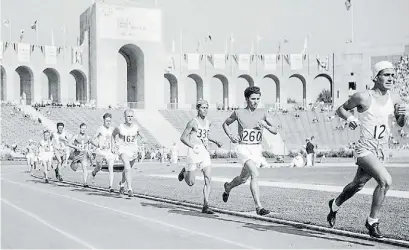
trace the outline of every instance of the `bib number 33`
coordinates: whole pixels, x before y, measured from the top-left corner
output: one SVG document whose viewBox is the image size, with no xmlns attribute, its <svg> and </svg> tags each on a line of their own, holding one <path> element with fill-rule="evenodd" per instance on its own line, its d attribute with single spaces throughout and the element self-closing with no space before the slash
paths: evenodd
<svg viewBox="0 0 409 250">
<path fill-rule="evenodd" d="M 384 125 L 380 125 L 378 126 L 374 126 L 374 131 L 373 136 L 374 134 L 374 139 L 383 139 L 384 137 L 384 133 L 386 129 L 386 126 Z"/>
<path fill-rule="evenodd" d="M 249 129 L 243 129 L 242 136 L 242 142 L 250 144 L 257 144 L 261 142 L 262 140 L 262 132 L 261 130 Z"/>
</svg>

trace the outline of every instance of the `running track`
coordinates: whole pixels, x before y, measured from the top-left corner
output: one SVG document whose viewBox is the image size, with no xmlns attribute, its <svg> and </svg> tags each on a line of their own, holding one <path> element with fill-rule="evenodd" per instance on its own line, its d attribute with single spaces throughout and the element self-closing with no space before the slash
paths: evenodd
<svg viewBox="0 0 409 250">
<path fill-rule="evenodd" d="M 390 245 L 295 228 L 287 226 L 226 215 L 203 215 L 197 210 L 174 205 L 136 198 L 129 199 L 125 196 L 121 197 L 116 194 L 110 194 L 93 190 L 80 188 L 60 183 L 45 184 L 42 179 L 33 178 L 25 172 L 25 166 L 6 166 L 2 165 L 1 173 L 1 248 L 55 248 L 59 249 L 108 248 L 183 248 L 187 249 L 208 248 L 317 248 L 325 249 L 340 248 L 398 248 Z"/>
</svg>

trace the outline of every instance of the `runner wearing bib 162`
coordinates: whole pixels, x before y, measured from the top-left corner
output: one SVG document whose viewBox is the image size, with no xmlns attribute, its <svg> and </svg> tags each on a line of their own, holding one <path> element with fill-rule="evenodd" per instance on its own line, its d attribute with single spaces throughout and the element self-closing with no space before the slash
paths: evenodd
<svg viewBox="0 0 409 250">
<path fill-rule="evenodd" d="M 259 168 L 263 162 L 262 147 L 263 130 L 264 128 L 275 135 L 277 133 L 276 128 L 272 126 L 272 122 L 267 117 L 264 111 L 257 109 L 261 94 L 259 87 L 253 86 L 254 87 L 249 87 L 243 92 L 248 106 L 244 109 L 235 110 L 231 115 L 223 124 L 223 129 L 233 143 L 240 143 L 236 148 L 237 158 L 243 166 L 241 174 L 233 179 L 230 183 L 226 182 L 224 185 L 225 191 L 223 194 L 223 201 L 227 202 L 231 190 L 236 187 L 245 183 L 251 177 L 250 188 L 254 199 L 257 215 L 266 215 L 270 213 L 270 211 L 263 208 L 260 201 L 260 196 L 259 192 L 258 179 L 259 174 L 257 168 Z M 238 137 L 232 134 L 229 127 L 236 120 L 238 124 Z"/>
</svg>

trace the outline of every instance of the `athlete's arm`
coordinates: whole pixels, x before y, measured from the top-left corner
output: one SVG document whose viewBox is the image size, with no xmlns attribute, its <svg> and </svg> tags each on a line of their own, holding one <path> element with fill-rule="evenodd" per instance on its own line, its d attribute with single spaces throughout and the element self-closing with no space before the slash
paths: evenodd
<svg viewBox="0 0 409 250">
<path fill-rule="evenodd" d="M 212 138 L 211 134 L 210 129 L 212 125 L 211 123 L 209 126 L 208 139 L 209 141 L 215 144 L 220 148 L 222 145 L 222 143 L 218 141 L 213 138 Z"/>
<path fill-rule="evenodd" d="M 197 126 L 196 122 L 192 119 L 193 120 L 189 121 L 187 125 L 180 138 L 181 142 L 185 144 L 187 146 L 193 149 L 194 147 L 194 145 L 190 142 L 189 137 L 190 133 L 195 129 L 197 130 Z"/>
<path fill-rule="evenodd" d="M 222 126 L 226 134 L 230 139 L 233 143 L 235 143 L 239 141 L 239 138 L 237 136 L 233 136 L 233 135 L 230 130 L 229 126 L 234 122 L 237 120 L 237 116 L 235 111 L 233 111 L 233 112 L 225 121 Z"/>
<path fill-rule="evenodd" d="M 277 134 L 277 128 L 272 124 L 274 124 L 270 117 L 267 116 L 267 113 L 264 118 L 264 120 L 266 123 L 264 126 L 264 128 L 268 130 L 271 133 L 275 135 Z"/>
<path fill-rule="evenodd" d="M 141 134 L 139 130 L 138 129 L 137 136 L 138 137 L 140 138 L 136 140 L 140 141 L 142 144 L 144 142 L 144 138 Z"/>
<path fill-rule="evenodd" d="M 352 96 L 342 105 L 338 108 L 336 112 L 338 115 L 340 117 L 345 120 L 348 120 L 348 118 L 354 115 L 349 111 L 360 106 L 363 100 L 363 93 L 357 92 L 359 93 L 356 93 Z"/>
<path fill-rule="evenodd" d="M 406 105 L 402 104 L 402 100 L 399 95 L 395 94 L 393 94 L 392 97 L 393 102 L 395 103 L 394 106 L 394 114 L 397 124 L 401 127 L 403 127 L 405 125 L 406 111 L 407 113 L 406 107 L 407 109 Z"/>
<path fill-rule="evenodd" d="M 74 142 L 77 137 L 75 134 L 71 139 L 68 144 L 68 146 L 75 149 L 79 151 L 81 151 L 81 148 L 78 147 L 74 145 Z"/>
<path fill-rule="evenodd" d="M 112 144 L 111 149 L 114 154 L 117 148 L 117 142 L 120 132 L 118 127 L 115 127 L 115 128 L 112 133 L 111 140 L 111 146 Z"/>
</svg>

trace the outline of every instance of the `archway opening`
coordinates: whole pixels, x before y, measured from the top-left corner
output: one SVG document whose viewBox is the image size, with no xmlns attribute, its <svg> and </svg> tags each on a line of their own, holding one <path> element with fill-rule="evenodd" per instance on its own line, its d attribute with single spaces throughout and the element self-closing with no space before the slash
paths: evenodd
<svg viewBox="0 0 409 250">
<path fill-rule="evenodd" d="M 227 109 L 229 105 L 229 85 L 227 77 L 221 74 L 216 74 L 218 75 L 213 76 L 211 83 L 211 90 L 210 103 L 215 103 L 217 106 L 217 108 Z M 222 84 L 219 83 L 221 82 Z"/>
<path fill-rule="evenodd" d="M 46 95 L 48 100 L 52 100 L 54 102 L 58 103 L 61 101 L 60 84 L 60 76 L 58 72 L 55 69 L 51 68 L 47 68 L 42 72 L 46 75 L 47 88 L 43 89 L 48 90 Z"/>
<path fill-rule="evenodd" d="M 70 72 L 70 76 L 71 75 L 74 77 L 75 81 L 75 100 L 81 103 L 86 103 L 88 98 L 87 91 L 87 80 L 85 75 L 82 71 L 75 69 Z"/>
<path fill-rule="evenodd" d="M 322 73 L 316 76 L 313 83 L 309 88 L 308 90 L 309 90 L 308 96 L 311 96 L 312 98 L 311 102 L 316 102 L 319 95 L 323 90 L 329 91 L 330 96 L 329 97 L 331 101 L 332 104 L 334 95 L 333 90 L 333 82 L 331 77 L 327 74 Z M 329 82 L 329 87 L 328 85 Z"/>
<path fill-rule="evenodd" d="M 247 87 L 252 86 L 254 86 L 254 82 L 253 78 L 249 75 L 245 74 L 238 76 L 236 87 L 236 102 L 239 107 L 245 107 L 246 105 L 246 103 L 244 97 L 244 91 Z"/>
<path fill-rule="evenodd" d="M 164 93 L 165 99 L 165 103 L 169 104 L 166 106 L 169 108 L 177 108 L 178 100 L 178 83 L 177 79 L 173 74 L 167 73 L 165 75 L 164 73 L 165 83 L 165 84 L 169 84 L 169 88 L 165 88 L 165 95 Z"/>
<path fill-rule="evenodd" d="M 16 79 L 20 82 L 19 83 L 18 85 L 20 89 L 19 94 L 20 92 L 20 100 L 22 97 L 25 101 L 25 104 L 30 106 L 33 100 L 34 86 L 34 79 L 32 70 L 26 66 L 20 66 L 15 70 L 18 76 Z"/>
<path fill-rule="evenodd" d="M 122 64 L 118 63 L 118 71 L 119 70 L 118 74 L 121 78 L 121 80 L 124 80 L 123 75 L 126 75 L 126 84 L 127 85 L 123 84 L 125 88 L 120 87 L 116 89 L 126 89 L 126 93 L 119 93 L 120 97 L 119 98 L 120 101 L 124 101 L 128 103 L 128 107 L 133 108 L 144 108 L 144 55 L 142 50 L 137 46 L 133 44 L 128 44 L 121 47 L 118 52 L 122 57 L 125 61 L 126 65 L 126 73 L 124 72 L 123 67 L 119 67 Z"/>
<path fill-rule="evenodd" d="M 288 96 L 287 100 L 291 99 L 295 101 L 301 105 L 306 105 L 306 82 L 305 77 L 299 74 L 294 74 L 289 77 L 289 83 L 287 86 L 287 90 Z M 300 80 L 301 82 L 301 89 L 300 86 Z"/>
<path fill-rule="evenodd" d="M 203 80 L 199 75 L 195 74 L 191 74 L 189 75 L 188 76 L 188 83 L 185 86 L 186 99 L 186 103 L 191 104 L 194 106 L 198 100 L 203 99 Z M 191 83 L 189 83 L 190 80 Z"/>
<path fill-rule="evenodd" d="M 3 101 L 7 100 L 7 79 L 6 72 L 3 66 L 1 64 L 0 66 L 0 71 L 1 91 L 1 101 Z"/>
<path fill-rule="evenodd" d="M 262 94 L 262 99 L 264 104 L 268 105 L 269 104 L 280 103 L 280 81 L 276 75 L 272 74 L 267 74 L 269 75 L 264 76 L 261 82 L 260 81 L 260 86 Z"/>
</svg>

